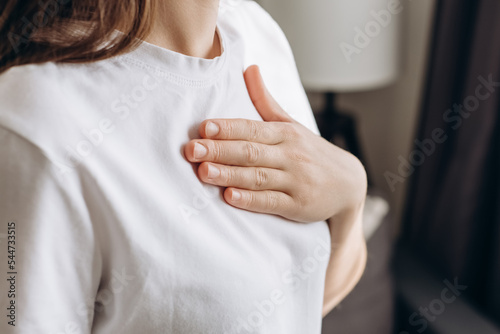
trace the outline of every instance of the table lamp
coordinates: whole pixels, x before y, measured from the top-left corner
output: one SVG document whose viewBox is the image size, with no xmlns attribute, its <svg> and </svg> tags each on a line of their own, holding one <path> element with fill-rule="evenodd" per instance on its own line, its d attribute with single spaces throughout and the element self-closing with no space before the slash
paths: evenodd
<svg viewBox="0 0 500 334">
<path fill-rule="evenodd" d="M 310 92 L 321 92 L 325 94 L 326 101 L 323 113 L 317 115 L 319 128 L 324 137 L 333 142 L 338 141 L 337 137 L 343 141 L 341 145 L 359 157 L 364 163 L 355 129 L 355 118 L 336 109 L 334 99 L 336 93 L 364 91 L 379 88 L 394 82 L 400 69 L 400 37 L 403 7 L 401 0 L 261 0 L 259 3 L 266 9 L 282 28 L 292 48 L 303 86 Z"/>
</svg>

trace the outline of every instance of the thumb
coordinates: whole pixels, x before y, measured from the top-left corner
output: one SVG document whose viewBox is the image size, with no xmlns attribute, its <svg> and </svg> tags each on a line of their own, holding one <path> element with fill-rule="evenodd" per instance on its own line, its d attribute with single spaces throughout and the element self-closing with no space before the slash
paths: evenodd
<svg viewBox="0 0 500 334">
<path fill-rule="evenodd" d="M 265 122 L 266 121 L 297 122 L 293 118 L 286 113 L 273 98 L 267 89 L 260 74 L 259 66 L 255 65 L 251 65 L 244 71 L 244 78 L 249 95 L 255 107 Z"/>
</svg>

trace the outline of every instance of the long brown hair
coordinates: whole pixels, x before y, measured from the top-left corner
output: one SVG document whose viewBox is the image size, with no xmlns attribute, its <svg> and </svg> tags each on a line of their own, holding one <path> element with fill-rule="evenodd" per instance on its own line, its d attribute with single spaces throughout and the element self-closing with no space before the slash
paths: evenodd
<svg viewBox="0 0 500 334">
<path fill-rule="evenodd" d="M 0 73 L 14 66 L 50 61 L 65 62 L 88 62 L 108 58 L 128 51 L 139 44 L 139 40 L 144 39 L 149 33 L 156 0 L 0 0 Z M 116 28 L 124 34 L 114 34 Z"/>
</svg>

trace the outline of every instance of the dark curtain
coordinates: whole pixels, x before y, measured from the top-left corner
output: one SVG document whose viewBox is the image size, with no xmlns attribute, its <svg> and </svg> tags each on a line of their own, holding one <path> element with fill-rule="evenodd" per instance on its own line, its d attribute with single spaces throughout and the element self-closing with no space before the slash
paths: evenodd
<svg viewBox="0 0 500 334">
<path fill-rule="evenodd" d="M 429 141 L 424 163 L 417 167 L 411 176 L 405 214 L 403 240 L 444 278 L 458 278 L 458 283 L 467 285 L 466 298 L 500 325 L 500 103 L 500 0 L 438 0 L 427 79 L 417 139 L 421 141 L 433 138 L 432 131 L 444 130 L 447 138 L 443 143 L 435 143 L 434 152 Z M 498 86 L 484 84 L 490 80 L 498 82 Z M 424 151 L 416 144 L 414 150 Z"/>
</svg>

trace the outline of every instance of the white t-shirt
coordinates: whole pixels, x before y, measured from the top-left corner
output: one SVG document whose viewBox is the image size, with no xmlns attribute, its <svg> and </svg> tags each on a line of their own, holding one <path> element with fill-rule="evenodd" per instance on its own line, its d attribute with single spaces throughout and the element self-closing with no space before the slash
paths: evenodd
<svg viewBox="0 0 500 334">
<path fill-rule="evenodd" d="M 143 42 L 139 48 L 125 55 L 89 64 L 62 64 L 48 63 L 15 67 L 0 76 L 0 268 L 7 277 L 0 282 L 1 305 L 0 332 L 38 334 L 113 333 L 128 334 L 147 333 L 232 334 L 243 333 L 320 334 L 325 277 L 330 251 L 330 235 L 326 221 L 304 224 L 271 215 L 250 212 L 232 207 L 222 197 L 222 188 L 202 183 L 196 175 L 196 166 L 183 158 L 183 146 L 190 140 L 198 137 L 197 126 L 206 118 L 242 118 L 262 120 L 248 96 L 242 73 L 249 64 L 258 64 L 268 88 L 280 104 L 296 119 L 316 133 L 318 129 L 297 73 L 291 50 L 280 28 L 258 4 L 250 1 L 222 1 L 217 26 L 223 49 L 222 56 L 212 59 L 202 59 L 183 55 Z"/>
</svg>

